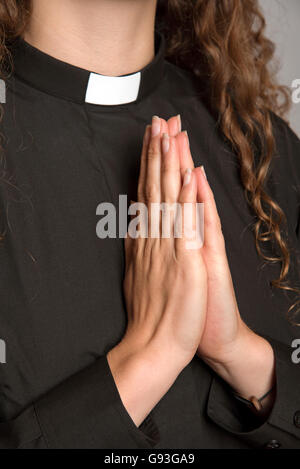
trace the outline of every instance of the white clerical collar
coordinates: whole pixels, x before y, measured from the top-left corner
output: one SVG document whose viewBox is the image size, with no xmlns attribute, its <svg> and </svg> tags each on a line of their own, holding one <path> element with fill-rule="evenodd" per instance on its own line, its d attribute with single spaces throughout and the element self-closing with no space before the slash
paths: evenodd
<svg viewBox="0 0 300 469">
<path fill-rule="evenodd" d="M 102 105 L 115 105 L 129 103 L 135 101 L 138 97 L 141 80 L 141 71 L 133 74 L 124 76 L 108 76 L 94 73 L 90 73 L 86 92 L 85 101 L 86 103 Z"/>
</svg>

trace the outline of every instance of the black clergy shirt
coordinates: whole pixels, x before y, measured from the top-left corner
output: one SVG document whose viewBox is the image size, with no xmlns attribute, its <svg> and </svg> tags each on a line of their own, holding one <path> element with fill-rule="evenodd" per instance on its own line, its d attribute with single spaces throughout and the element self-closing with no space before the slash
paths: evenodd
<svg viewBox="0 0 300 469">
<path fill-rule="evenodd" d="M 6 100 L 1 128 L 2 141 L 1 178 L 1 228 L 6 233 L 0 245 L 0 339 L 6 343 L 6 363 L 0 363 L 0 448 L 262 448 L 267 447 L 300 448 L 300 365 L 292 361 L 292 341 L 300 337 L 300 328 L 291 325 L 285 316 L 292 300 L 269 284 L 279 273 L 279 265 L 264 265 L 256 251 L 253 229 L 254 218 L 246 202 L 240 180 L 237 158 L 219 135 L 216 122 L 203 103 L 200 88 L 192 73 L 169 63 L 165 57 L 165 39 L 161 33 L 155 32 L 155 58 L 134 76 L 123 76 L 119 82 L 109 82 L 107 103 L 103 77 L 54 59 L 19 39 L 13 50 L 14 73 L 6 82 Z M 106 359 L 106 353 L 123 337 L 127 319 L 122 289 L 124 258 L 122 239 L 101 239 L 96 235 L 97 207 L 101 202 L 112 202 L 117 206 L 120 193 L 135 201 L 143 133 L 153 114 L 166 118 L 181 113 L 183 128 L 188 131 L 195 165 L 203 164 L 214 193 L 222 223 L 230 266 L 241 316 L 248 326 L 271 342 L 276 356 L 277 393 L 275 405 L 267 421 L 260 423 L 233 396 L 228 386 L 196 356 L 181 373 L 171 388 L 138 429 L 123 406 Z M 273 116 L 277 147 L 267 189 L 287 214 L 289 242 L 294 266 L 299 244 L 300 141 L 283 121 Z M 295 267 L 291 269 L 295 281 L 299 280 Z"/>
</svg>

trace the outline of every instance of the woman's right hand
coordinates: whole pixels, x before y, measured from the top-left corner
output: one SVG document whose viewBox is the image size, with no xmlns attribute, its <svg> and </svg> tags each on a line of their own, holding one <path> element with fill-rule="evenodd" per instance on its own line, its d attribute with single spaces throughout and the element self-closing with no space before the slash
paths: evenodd
<svg viewBox="0 0 300 469">
<path fill-rule="evenodd" d="M 174 204 L 189 204 L 193 209 L 193 223 L 195 228 L 197 189 L 195 177 L 192 170 L 188 168 L 182 181 L 177 141 L 177 136 L 167 135 L 168 125 L 164 120 L 154 117 L 151 126 L 147 127 L 144 138 L 138 189 L 138 202 L 145 204 L 148 210 L 148 236 L 135 239 L 128 237 L 125 242 L 126 258 L 126 272 L 124 282 L 124 290 L 128 315 L 128 326 L 124 337 L 121 342 L 108 353 L 107 358 L 122 400 L 128 412 L 138 426 L 168 390 L 182 370 L 192 359 L 200 342 L 205 323 L 207 292 L 206 268 L 202 258 L 201 249 L 188 249 L 190 239 L 186 239 L 184 232 L 180 238 L 174 238 L 174 219 L 171 215 L 170 237 L 164 239 L 160 231 L 157 238 L 151 237 L 151 225 L 154 221 L 151 205 L 165 203 L 169 208 Z M 158 226 L 162 226 L 161 212 Z"/>
</svg>

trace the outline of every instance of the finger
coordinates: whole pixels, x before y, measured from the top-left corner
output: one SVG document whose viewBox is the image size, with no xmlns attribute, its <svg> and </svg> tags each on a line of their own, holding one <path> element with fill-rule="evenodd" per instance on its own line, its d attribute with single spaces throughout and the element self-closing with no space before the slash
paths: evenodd
<svg viewBox="0 0 300 469">
<path fill-rule="evenodd" d="M 224 239 L 222 231 L 221 222 L 218 212 L 213 193 L 207 180 L 205 172 L 203 166 L 195 169 L 195 174 L 197 186 L 197 199 L 199 203 L 204 203 L 204 247 L 215 250 L 224 248 Z"/>
<path fill-rule="evenodd" d="M 137 190 L 138 196 L 138 202 L 143 202 L 144 200 L 144 190 L 146 178 L 147 158 L 147 156 L 149 145 L 151 133 L 151 125 L 147 125 L 145 131 L 143 139 L 143 143 L 141 157 L 140 167 L 140 171 L 138 183 L 138 192 Z"/>
<path fill-rule="evenodd" d="M 174 116 L 167 120 L 168 127 L 168 131 L 169 135 L 174 137 L 180 133 L 181 131 L 181 117 L 179 113 L 177 116 Z"/>
<path fill-rule="evenodd" d="M 179 160 L 178 147 L 175 138 L 170 136 L 165 133 L 162 139 L 162 151 L 161 174 L 161 201 L 170 204 L 177 202 L 180 193 L 181 187 L 181 183 L 180 164 Z"/>
<path fill-rule="evenodd" d="M 179 197 L 179 203 L 183 204 L 184 203 L 196 203 L 197 193 L 196 189 L 197 189 L 195 177 L 194 172 L 193 170 L 189 168 L 185 172 L 183 184 L 181 190 Z"/>
<path fill-rule="evenodd" d="M 179 151 L 179 155 L 181 171 L 182 180 L 183 182 L 184 175 L 187 168 L 194 169 L 194 164 L 193 159 L 191 154 L 189 138 L 187 132 L 185 131 L 183 132 L 182 132 L 176 137 L 178 145 Z"/>
<path fill-rule="evenodd" d="M 195 233 L 196 227 L 196 210 L 197 192 L 197 188 L 196 181 L 194 173 L 191 169 L 187 169 L 185 174 L 183 183 L 181 191 L 178 199 L 179 203 L 179 211 L 176 222 L 176 230 L 180 229 L 180 236 L 177 236 L 175 242 L 176 250 L 181 251 L 187 249 L 187 242 L 192 242 L 196 240 L 195 235 L 192 235 L 192 233 L 197 234 Z"/>
<path fill-rule="evenodd" d="M 169 133 L 169 128 L 166 120 L 162 118 L 161 119 L 161 135 L 163 135 L 163 133 Z"/>
<path fill-rule="evenodd" d="M 151 129 L 151 133 L 149 145 L 148 150 L 146 156 L 146 180 L 144 186 L 144 198 L 145 202 L 149 205 L 153 203 L 160 203 L 161 197 L 161 120 L 158 116 L 153 116 Z"/>
</svg>

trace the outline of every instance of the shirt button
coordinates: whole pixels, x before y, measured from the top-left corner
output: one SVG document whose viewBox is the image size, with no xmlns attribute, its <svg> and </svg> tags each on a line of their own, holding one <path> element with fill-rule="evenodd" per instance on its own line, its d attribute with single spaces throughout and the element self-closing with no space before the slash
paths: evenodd
<svg viewBox="0 0 300 469">
<path fill-rule="evenodd" d="M 277 449 L 281 447 L 281 444 L 276 440 L 273 440 L 269 441 L 265 447 L 267 449 Z"/>
<path fill-rule="evenodd" d="M 300 429 L 300 411 L 297 411 L 294 416 L 294 424 L 296 427 Z"/>
</svg>

